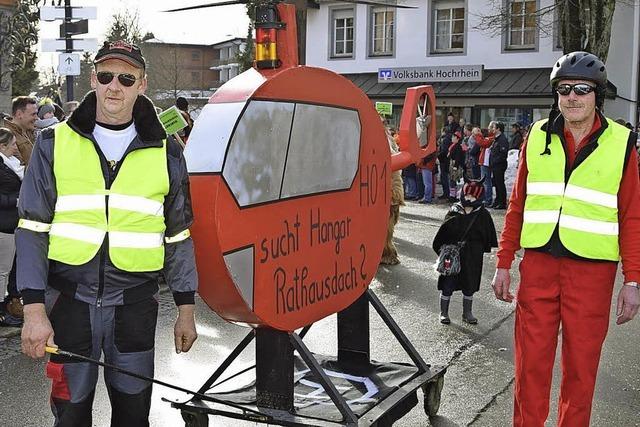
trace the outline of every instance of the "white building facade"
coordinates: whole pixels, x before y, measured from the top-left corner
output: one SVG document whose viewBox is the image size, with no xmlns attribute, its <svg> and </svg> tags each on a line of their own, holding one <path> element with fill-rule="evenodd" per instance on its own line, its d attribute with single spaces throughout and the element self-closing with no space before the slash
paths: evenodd
<svg viewBox="0 0 640 427">
<path fill-rule="evenodd" d="M 232 39 L 217 43 L 212 45 L 213 48 L 219 51 L 219 57 L 210 68 L 212 70 L 218 70 L 220 74 L 220 82 L 224 83 L 241 73 L 240 72 L 241 65 L 237 62 L 237 58 L 240 53 L 246 49 L 246 40 L 241 38 Z"/>
<path fill-rule="evenodd" d="M 320 3 L 320 9 L 309 9 L 307 17 L 306 64 L 330 69 L 350 79 L 374 101 L 385 101 L 394 103 L 394 119 L 399 116 L 406 88 L 420 84 L 433 84 L 436 93 L 438 112 L 437 123 L 442 123 L 448 111 L 452 111 L 457 116 L 485 127 L 489 120 L 499 119 L 508 124 L 516 122 L 527 124 L 546 116 L 553 101 L 549 81 L 551 67 L 562 54 L 559 35 L 552 14 L 545 17 L 539 26 L 531 12 L 552 5 L 553 0 L 502 0 L 511 14 L 507 27 L 494 33 L 479 30 L 480 18 L 491 10 L 491 0 L 407 0 L 401 4 L 416 8 L 408 9 L 348 3 Z M 606 67 L 610 83 L 605 109 L 606 115 L 614 118 L 621 117 L 634 124 L 638 121 L 639 72 L 640 62 L 640 5 L 629 2 L 617 2 L 613 23 L 611 45 Z M 459 76 L 452 81 L 398 82 L 378 81 L 379 70 L 394 68 L 446 66 L 480 68 L 480 78 L 470 79 Z"/>
</svg>

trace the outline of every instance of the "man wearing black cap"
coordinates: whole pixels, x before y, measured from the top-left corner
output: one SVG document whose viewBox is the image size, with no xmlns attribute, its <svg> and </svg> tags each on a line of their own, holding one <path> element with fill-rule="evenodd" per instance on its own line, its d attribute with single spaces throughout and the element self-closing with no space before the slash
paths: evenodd
<svg viewBox="0 0 640 427">
<path fill-rule="evenodd" d="M 164 276 L 179 310 L 174 330 L 176 353 L 188 351 L 197 337 L 194 318 L 194 298 L 197 282 L 192 243 L 189 232 L 192 216 L 186 166 L 179 146 L 167 137 L 150 100 L 143 95 L 146 88 L 145 61 L 138 47 L 121 41 L 104 44 L 95 57 L 91 83 L 92 89 L 67 121 L 42 131 L 31 158 L 30 167 L 24 179 L 19 206 L 19 224 L 16 232 L 18 284 L 23 296 L 25 317 L 22 338 L 23 353 L 35 358 L 44 357 L 45 345 L 53 346 L 131 370 L 152 377 L 154 364 L 154 339 L 158 308 L 157 296 L 159 275 Z M 47 375 L 52 381 L 51 403 L 57 426 L 92 426 L 92 405 L 98 374 L 97 366 L 53 354 L 47 365 Z M 112 426 L 147 426 L 151 397 L 151 384 L 105 369 L 104 376 L 112 407 Z"/>
<path fill-rule="evenodd" d="M 493 283 L 496 298 L 511 303 L 509 270 L 517 249 L 525 248 L 524 258 L 520 264 L 520 282 L 516 307 L 515 344 L 514 426 L 543 426 L 548 415 L 550 390 L 559 329 L 562 334 L 562 376 L 558 420 L 558 426 L 588 426 L 601 350 L 608 329 L 610 308 L 618 261 L 622 259 L 623 284 L 618 291 L 616 324 L 624 324 L 634 318 L 640 305 L 640 206 L 637 155 L 634 149 L 636 134 L 602 115 L 607 79 L 604 63 L 594 55 L 586 52 L 573 52 L 560 58 L 553 67 L 550 79 L 555 101 L 549 119 L 534 123 L 522 150 L 518 173 L 499 246 L 497 268 Z"/>
</svg>

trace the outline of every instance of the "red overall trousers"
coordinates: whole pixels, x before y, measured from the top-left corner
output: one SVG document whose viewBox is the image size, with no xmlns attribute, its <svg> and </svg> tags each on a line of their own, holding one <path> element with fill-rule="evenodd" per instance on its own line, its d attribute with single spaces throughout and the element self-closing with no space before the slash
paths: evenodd
<svg viewBox="0 0 640 427">
<path fill-rule="evenodd" d="M 552 374 L 560 324 L 562 328 L 562 379 L 559 403 L 558 426 L 567 427 L 588 427 L 597 372 L 602 347 L 608 328 L 612 294 L 617 267 L 615 262 L 593 262 L 562 257 L 556 258 L 544 253 L 527 250 L 520 266 L 521 279 L 517 297 L 515 325 L 515 377 L 514 400 L 514 426 L 543 427 L 548 415 Z"/>
</svg>

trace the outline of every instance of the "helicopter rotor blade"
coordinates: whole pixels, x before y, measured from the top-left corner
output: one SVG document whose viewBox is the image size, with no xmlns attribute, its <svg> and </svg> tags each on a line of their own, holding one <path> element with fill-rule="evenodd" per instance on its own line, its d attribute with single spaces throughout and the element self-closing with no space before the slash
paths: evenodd
<svg viewBox="0 0 640 427">
<path fill-rule="evenodd" d="M 213 3 L 204 4 L 185 7 L 168 10 L 162 12 L 175 12 L 205 8 L 221 6 L 233 5 L 240 4 L 245 4 L 249 2 L 246 0 L 228 0 L 230 1 L 225 1 Z"/>
<path fill-rule="evenodd" d="M 366 5 L 381 6 L 394 8 L 411 9 L 417 9 L 417 6 L 410 6 L 402 5 L 395 3 L 388 3 L 383 1 L 365 0 L 339 0 L 346 3 L 364 4 Z M 331 0 L 326 3 L 332 2 Z"/>
<path fill-rule="evenodd" d="M 210 3 L 179 8 L 163 11 L 166 12 L 175 12 L 222 6 L 230 5 L 243 4 L 247 4 L 249 0 L 230 0 L 214 3 Z M 418 7 L 412 6 L 401 5 L 396 3 L 389 3 L 384 1 L 366 0 L 341 0 L 346 3 L 363 4 L 368 5 L 389 7 L 394 8 L 415 9 Z M 325 2 L 323 1 L 314 0 L 318 3 Z"/>
</svg>

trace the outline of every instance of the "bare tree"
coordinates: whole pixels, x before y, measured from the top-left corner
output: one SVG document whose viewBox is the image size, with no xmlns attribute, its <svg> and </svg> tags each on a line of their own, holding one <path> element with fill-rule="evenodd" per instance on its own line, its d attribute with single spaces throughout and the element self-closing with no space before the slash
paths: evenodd
<svg viewBox="0 0 640 427">
<path fill-rule="evenodd" d="M 132 11 L 128 9 L 124 9 L 115 13 L 112 17 L 111 23 L 105 35 L 105 40 L 110 41 L 123 40 L 129 43 L 135 44 L 139 44 L 143 37 L 140 21 L 139 10 L 136 9 Z"/>
<path fill-rule="evenodd" d="M 239 49 L 236 58 L 237 61 L 240 65 L 240 73 L 245 71 L 253 66 L 254 54 L 253 26 L 253 24 L 251 21 L 248 27 L 247 36 L 244 49 Z"/>
<path fill-rule="evenodd" d="M 601 1 L 589 0 L 589 21 L 590 29 L 587 34 L 587 41 L 585 50 L 593 53 L 599 57 L 605 62 L 608 56 L 611 33 L 611 28 L 616 5 L 616 0 L 599 0 Z M 619 2 L 630 4 L 634 2 L 627 2 L 623 0 Z"/>
<path fill-rule="evenodd" d="M 61 77 L 57 73 L 56 68 L 52 66 L 43 70 L 39 73 L 38 86 L 36 93 L 37 97 L 46 97 L 51 99 L 58 103 L 60 98 Z"/>
<path fill-rule="evenodd" d="M 12 11 L 0 10 L 0 91 L 7 91 L 12 88 L 13 96 L 28 94 L 38 79 L 38 73 L 35 69 L 35 64 L 37 59 L 35 46 L 38 40 L 39 8 L 40 0 L 17 0 Z"/>
<path fill-rule="evenodd" d="M 167 107 L 174 104 L 176 98 L 185 90 L 193 88 L 193 83 L 190 78 L 190 74 L 185 72 L 181 64 L 185 63 L 187 59 L 177 46 L 163 43 L 143 42 L 141 46 L 147 63 L 148 88 L 147 93 L 154 101 L 158 106 Z"/>
<path fill-rule="evenodd" d="M 526 11 L 526 16 L 522 18 L 515 16 L 513 8 L 522 6 L 522 1 L 488 0 L 489 6 L 485 9 L 490 12 L 478 15 L 478 23 L 474 28 L 495 36 L 508 32 L 515 19 L 525 19 L 527 24 L 532 24 L 542 35 L 549 36 L 554 34 L 554 30 L 559 32 L 559 40 L 565 54 L 579 49 L 592 52 L 606 62 L 610 44 L 612 20 L 616 5 L 616 0 L 555 0 L 553 4 Z M 633 4 L 638 0 L 618 0 L 618 3 Z M 537 2 L 531 2 L 534 6 Z"/>
</svg>

